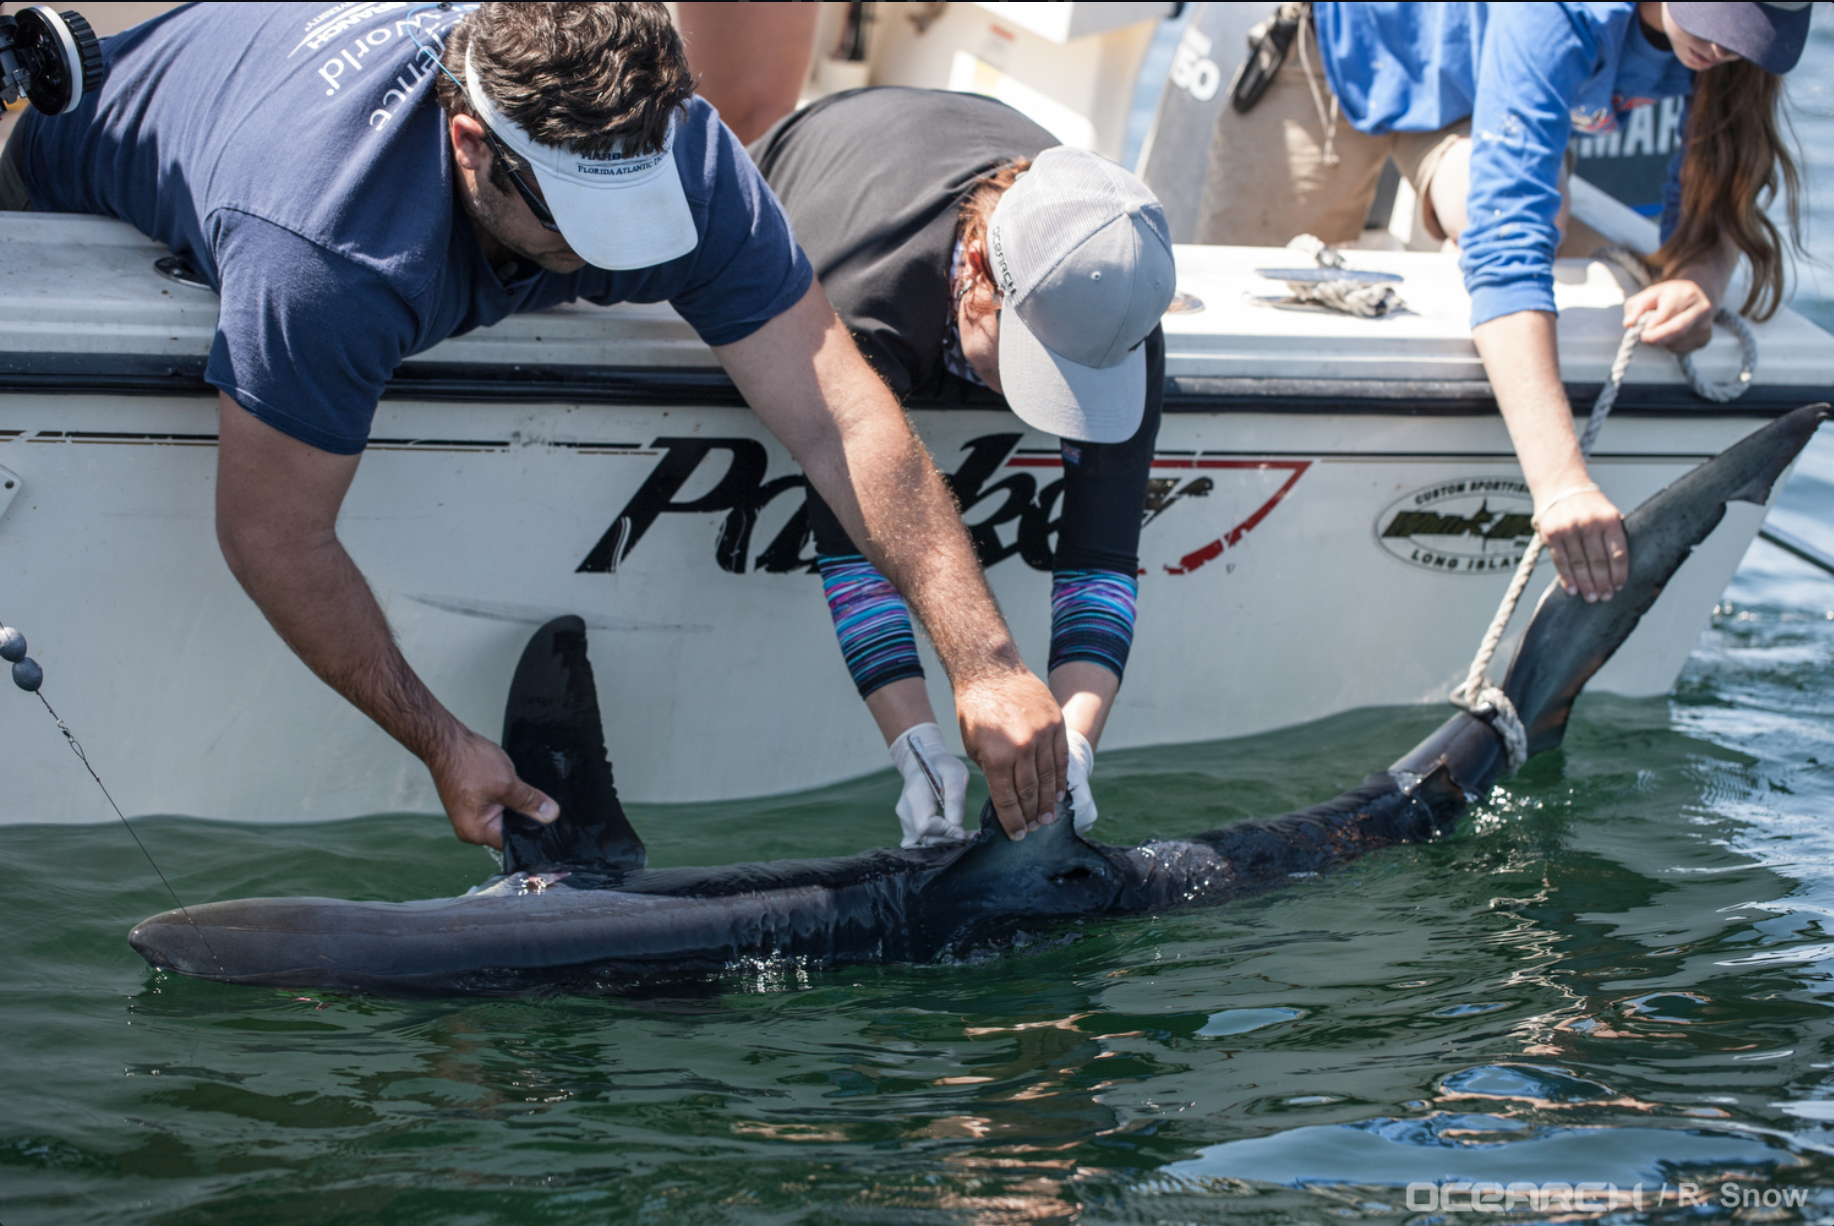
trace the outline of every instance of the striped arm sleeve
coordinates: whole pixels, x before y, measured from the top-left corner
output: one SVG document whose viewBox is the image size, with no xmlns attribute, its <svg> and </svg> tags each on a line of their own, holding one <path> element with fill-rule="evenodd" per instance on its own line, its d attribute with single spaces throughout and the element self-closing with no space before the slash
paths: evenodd
<svg viewBox="0 0 1834 1226">
<path fill-rule="evenodd" d="M 818 563 L 824 591 L 846 665 L 862 699 L 889 683 L 911 677 L 921 678 L 925 675 L 917 655 L 909 609 L 897 591 L 863 555 L 820 556 Z"/>
<path fill-rule="evenodd" d="M 1133 576 L 1113 571 L 1089 569 L 1073 569 L 1054 572 L 1052 591 L 1052 628 L 1049 668 L 1054 669 L 1067 662 L 1081 660 L 1103 665 L 1119 677 L 1123 676 L 1134 633 L 1138 581 Z"/>
</svg>

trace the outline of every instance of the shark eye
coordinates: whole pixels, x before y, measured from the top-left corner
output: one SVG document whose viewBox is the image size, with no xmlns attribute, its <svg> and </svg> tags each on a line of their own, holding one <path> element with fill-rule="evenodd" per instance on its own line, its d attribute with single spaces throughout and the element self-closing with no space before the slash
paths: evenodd
<svg viewBox="0 0 1834 1226">
<path fill-rule="evenodd" d="M 1092 871 L 1088 866 L 1078 865 L 1061 873 L 1053 875 L 1050 879 L 1054 884 L 1065 884 L 1087 880 L 1093 875 Z"/>
</svg>

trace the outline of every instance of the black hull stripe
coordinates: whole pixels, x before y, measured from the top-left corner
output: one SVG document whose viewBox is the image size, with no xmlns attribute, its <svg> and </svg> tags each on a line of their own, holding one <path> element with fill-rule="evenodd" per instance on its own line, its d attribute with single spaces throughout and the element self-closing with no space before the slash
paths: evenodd
<svg viewBox="0 0 1834 1226">
<path fill-rule="evenodd" d="M 399 369 L 385 390 L 384 398 L 457 403 L 551 403 L 656 406 L 743 407 L 744 401 L 722 369 L 703 367 L 575 367 L 408 362 Z M 1169 413 L 1273 413 L 1458 417 L 1496 415 L 1497 407 L 1490 385 L 1485 381 L 1219 378 L 1178 376 L 1167 378 L 1164 409 Z M 14 352 L 0 355 L 0 394 L 160 396 L 215 396 L 215 390 L 203 380 L 204 358 Z M 1834 398 L 1834 387 L 1823 385 L 1760 385 L 1727 406 L 1705 403 L 1680 384 L 1630 384 L 1623 388 L 1614 411 L 1619 416 L 1673 415 L 1773 418 L 1806 402 Z M 1000 410 L 1004 402 L 984 391 L 958 400 L 914 400 L 909 407 L 923 411 Z M 1574 406 L 1590 405 L 1601 385 L 1568 383 L 1565 390 Z"/>
</svg>

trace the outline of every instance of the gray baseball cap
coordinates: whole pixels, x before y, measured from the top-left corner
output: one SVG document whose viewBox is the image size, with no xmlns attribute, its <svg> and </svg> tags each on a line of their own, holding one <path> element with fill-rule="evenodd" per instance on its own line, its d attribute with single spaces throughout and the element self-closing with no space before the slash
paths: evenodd
<svg viewBox="0 0 1834 1226">
<path fill-rule="evenodd" d="M 1144 410 L 1146 366 L 1143 344 L 1171 302 L 1175 289 L 1175 269 L 1167 223 L 1160 203 L 1137 177 L 1092 152 L 1060 146 L 1043 151 L 999 200 L 988 225 L 988 260 L 1004 297 L 999 344 L 1000 379 L 1008 405 L 1026 424 L 1070 440 L 1102 443 L 1123 442 L 1136 432 Z"/>
</svg>

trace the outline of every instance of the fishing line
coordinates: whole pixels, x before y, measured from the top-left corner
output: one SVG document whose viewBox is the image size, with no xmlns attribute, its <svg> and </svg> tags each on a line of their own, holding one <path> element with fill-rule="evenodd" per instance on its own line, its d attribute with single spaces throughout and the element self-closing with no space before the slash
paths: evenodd
<svg viewBox="0 0 1834 1226">
<path fill-rule="evenodd" d="M 108 802 L 213 960 L 222 968 L 221 961 L 160 868 L 112 796 L 75 736 L 51 705 L 41 690 L 43 676 L 41 667 L 25 655 L 25 640 L 16 628 L 0 626 L 0 657 L 13 660 L 15 683 L 37 696 L 74 753 L 97 784 Z"/>
</svg>

